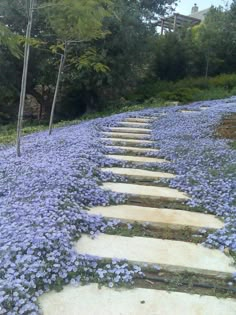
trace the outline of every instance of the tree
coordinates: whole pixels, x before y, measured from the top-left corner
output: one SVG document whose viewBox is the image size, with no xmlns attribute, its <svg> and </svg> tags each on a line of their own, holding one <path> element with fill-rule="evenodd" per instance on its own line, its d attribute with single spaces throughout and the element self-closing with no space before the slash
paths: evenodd
<svg viewBox="0 0 236 315">
<path fill-rule="evenodd" d="M 34 11 L 34 18 L 31 35 L 31 46 L 27 86 L 27 94 L 34 95 L 40 104 L 37 115 L 40 120 L 48 117 L 58 70 L 59 54 L 64 54 L 65 42 L 83 40 L 80 44 L 67 45 L 66 60 L 60 87 L 60 96 L 57 102 L 57 118 L 74 118 L 88 110 L 98 110 L 108 105 L 107 101 L 113 101 L 126 96 L 148 72 L 148 67 L 153 57 L 156 36 L 155 31 L 155 24 L 157 16 L 173 8 L 175 1 L 164 0 L 160 1 L 132 1 L 120 0 L 114 1 L 76 0 L 38 0 L 36 5 L 42 9 Z M 1 87 L 2 91 L 8 91 L 5 98 L 1 92 L 0 99 L 0 107 L 4 109 L 4 113 L 14 120 L 19 96 L 20 82 L 20 72 L 22 68 L 22 61 L 11 56 L 9 51 L 5 48 L 0 51 L 1 74 L 0 72 Z M 25 34 L 27 22 L 26 0 L 1 0 L 0 9 L 1 20 L 4 25 L 8 25 L 10 30 L 14 33 L 20 35 L 21 46 L 26 42 L 22 38 Z M 32 45 L 32 40 L 41 42 L 40 46 Z"/>
<path fill-rule="evenodd" d="M 77 0 L 59 0 L 57 1 L 52 1 L 55 5 L 52 10 L 49 6 L 47 14 L 48 20 L 52 29 L 64 45 L 63 49 L 64 51 L 60 63 L 57 81 L 49 125 L 49 135 L 52 131 L 52 126 L 58 90 L 67 56 L 69 47 L 71 44 L 86 41 L 86 42 L 103 37 L 108 33 L 103 30 L 103 22 L 104 18 L 110 16 L 110 11 L 113 3 L 109 0 L 82 0 L 78 2 Z"/>
<path fill-rule="evenodd" d="M 21 56 L 21 51 L 19 45 L 20 37 L 12 33 L 9 28 L 4 25 L 5 24 L 0 23 L 0 47 L 2 46 L 7 48 L 13 56 L 14 56 L 18 58 Z"/>
<path fill-rule="evenodd" d="M 209 73 L 213 74 L 217 71 L 216 69 L 223 63 L 223 59 L 219 58 L 220 57 L 219 52 L 221 48 L 220 47 L 222 44 L 221 40 L 223 39 L 225 14 L 222 7 L 216 8 L 212 7 L 210 11 L 207 15 L 205 21 L 197 29 L 196 27 L 195 38 L 196 42 L 200 45 L 205 57 L 205 77 L 208 77 Z"/>
<path fill-rule="evenodd" d="M 160 80 L 167 80 L 174 81 L 182 78 L 186 75 L 187 69 L 187 64 L 188 62 L 185 42 L 178 32 L 170 32 L 164 36 L 160 36 L 157 40 L 155 52 L 155 57 L 154 62 L 152 67 L 152 71 L 154 75 L 154 77 Z"/>
<path fill-rule="evenodd" d="M 136 88 L 138 82 L 146 76 L 149 65 L 153 58 L 153 53 L 156 42 L 156 34 L 155 23 L 144 17 L 147 13 L 147 2 L 141 6 L 139 1 L 134 1 L 118 0 L 114 2 L 112 15 L 104 19 L 104 28 L 110 32 L 107 36 L 101 39 L 80 45 L 80 51 L 77 53 L 78 57 L 83 56 L 87 49 L 95 49 L 98 62 L 107 65 L 110 71 L 104 72 L 98 72 L 91 67 L 84 67 L 78 72 L 75 67 L 73 71 L 70 67 L 70 71 L 64 76 L 65 80 L 64 84 L 67 88 L 68 93 L 65 93 L 65 98 L 61 105 L 61 112 L 65 112 L 64 109 L 70 102 L 70 112 L 80 114 L 85 111 L 98 110 L 107 108 L 111 102 L 120 98 L 125 97 Z M 164 13 L 160 5 L 158 10 L 156 6 L 156 13 Z"/>
</svg>

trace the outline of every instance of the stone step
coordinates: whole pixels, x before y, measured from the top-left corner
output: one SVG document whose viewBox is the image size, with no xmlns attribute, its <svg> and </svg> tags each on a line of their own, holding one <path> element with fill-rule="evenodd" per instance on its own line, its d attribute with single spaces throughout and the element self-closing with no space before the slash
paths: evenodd
<svg viewBox="0 0 236 315">
<path fill-rule="evenodd" d="M 138 127 L 142 128 L 146 128 L 147 130 L 151 130 L 149 129 L 150 125 L 149 123 L 136 122 L 132 122 L 128 121 L 130 122 L 125 121 L 122 121 L 118 123 L 123 126 L 124 125 L 130 127 L 134 127 L 138 128 Z"/>
<path fill-rule="evenodd" d="M 134 162 L 139 164 L 148 163 L 162 163 L 169 162 L 164 159 L 153 158 L 151 157 L 133 156 L 114 155 L 113 155 L 106 155 L 106 157 L 121 161 Z"/>
<path fill-rule="evenodd" d="M 136 128 L 120 127 L 113 127 L 109 129 L 113 132 L 130 133 L 141 133 L 150 134 L 151 132 L 151 130 L 143 128 Z"/>
<path fill-rule="evenodd" d="M 131 178 L 135 179 L 146 180 L 156 180 L 160 178 L 173 178 L 177 177 L 173 174 L 163 172 L 159 172 L 146 170 L 138 169 L 128 168 L 110 167 L 112 168 L 102 168 L 101 170 L 105 172 L 110 172 L 114 174 L 121 175 Z"/>
<path fill-rule="evenodd" d="M 197 113 L 200 111 L 194 110 L 180 110 L 180 112 L 185 113 Z"/>
<path fill-rule="evenodd" d="M 97 284 L 92 284 L 78 287 L 67 286 L 60 292 L 52 292 L 44 294 L 39 300 L 39 304 L 42 311 L 43 315 L 128 315 L 211 315 L 236 315 L 236 300 L 232 299 L 221 299 L 210 296 L 202 296 L 195 294 L 191 295 L 186 293 L 165 291 L 164 290 L 144 289 L 143 288 L 129 289 L 125 288 L 121 289 L 110 289 L 106 287 L 99 288 Z"/>
<path fill-rule="evenodd" d="M 127 118 L 123 121 L 128 122 L 132 122 L 141 123 L 139 122 L 144 123 L 149 123 L 153 121 L 153 118 L 141 118 L 129 117 L 131 118 Z"/>
<path fill-rule="evenodd" d="M 123 139 L 123 138 L 128 139 L 144 139 L 150 136 L 146 134 L 130 133 L 126 133 L 110 132 L 102 132 L 103 135 L 110 137 L 120 138 Z"/>
<path fill-rule="evenodd" d="M 103 183 L 102 187 L 107 190 L 110 190 L 117 193 L 121 193 L 133 196 L 142 197 L 153 199 L 158 199 L 172 201 L 186 201 L 190 199 L 187 195 L 187 194 L 181 192 L 176 189 L 174 189 L 166 187 L 161 187 L 151 186 L 139 185 L 124 183 L 114 183 L 106 182 L 108 183 Z"/>
<path fill-rule="evenodd" d="M 128 223 L 132 223 L 137 222 L 141 224 L 148 222 L 151 226 L 156 227 L 167 227 L 173 229 L 182 229 L 186 227 L 190 228 L 193 230 L 198 230 L 202 228 L 213 229 L 218 229 L 223 228 L 224 225 L 222 221 L 212 215 L 193 212 L 181 210 L 171 209 L 167 209 L 144 207 L 128 205 L 114 205 L 116 206 L 100 207 L 91 208 L 90 211 L 91 214 L 98 214 L 110 219 L 119 219 L 123 222 Z"/>
<path fill-rule="evenodd" d="M 136 147 L 122 146 L 118 146 L 112 145 L 114 146 L 106 146 L 106 148 L 111 149 L 125 150 L 127 152 L 142 153 L 146 154 L 144 153 L 153 152 L 155 153 L 159 152 L 159 149 L 146 148 Z"/>
<path fill-rule="evenodd" d="M 138 264 L 146 264 L 151 265 L 156 264 L 165 270 L 175 272 L 190 272 L 198 274 L 226 278 L 232 276 L 232 273 L 236 272 L 236 268 L 233 264 L 233 259 L 227 256 L 222 252 L 220 250 L 207 248 L 202 245 L 179 241 L 167 240 L 143 237 L 128 237 L 113 235 L 100 234 L 96 239 L 93 239 L 87 235 L 83 235 L 80 240 L 75 243 L 75 248 L 78 253 L 99 256 L 105 258 L 113 258 L 126 259 L 130 262 Z"/>
<path fill-rule="evenodd" d="M 106 137 L 108 138 L 101 138 L 101 140 L 114 142 L 114 143 L 118 142 L 119 143 L 128 143 L 129 145 L 132 144 L 137 145 L 148 144 L 152 145 L 156 143 L 155 142 L 150 140 L 144 140 L 128 139 L 114 138 L 110 138 Z"/>
</svg>

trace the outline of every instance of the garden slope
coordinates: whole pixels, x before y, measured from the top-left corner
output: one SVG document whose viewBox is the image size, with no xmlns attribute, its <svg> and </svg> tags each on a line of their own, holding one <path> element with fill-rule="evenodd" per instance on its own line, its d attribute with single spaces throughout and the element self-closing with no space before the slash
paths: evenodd
<svg viewBox="0 0 236 315">
<path fill-rule="evenodd" d="M 115 226 L 117 222 L 106 222 L 102 217 L 90 215 L 83 211 L 86 207 L 98 206 L 125 202 L 125 196 L 105 191 L 100 186 L 101 181 L 115 179 L 114 175 L 102 175 L 99 170 L 103 166 L 124 165 L 124 163 L 105 158 L 104 153 L 108 153 L 100 139 L 100 130 L 106 130 L 105 126 L 113 126 L 126 117 L 165 114 L 153 126 L 152 139 L 157 141 L 161 151 L 147 154 L 164 157 L 174 162 L 165 166 L 157 165 L 167 171 L 174 171 L 178 176 L 170 181 L 171 185 L 188 193 L 192 198 L 189 202 L 189 206 L 198 206 L 225 218 L 226 227 L 208 238 L 207 245 L 236 250 L 235 213 L 235 175 L 236 151 L 231 150 L 226 140 L 213 138 L 214 129 L 224 114 L 236 111 L 235 104 L 222 101 L 203 102 L 190 105 L 197 111 L 190 113 L 179 112 L 180 107 L 145 110 L 141 112 L 122 114 L 103 119 L 98 119 L 73 126 L 56 130 L 51 138 L 43 132 L 24 137 L 22 158 L 15 158 L 15 149 L 11 147 L 0 150 L 0 228 L 1 232 L 0 245 L 0 302 L 3 306 L 0 314 L 35 314 L 39 311 L 36 302 L 37 296 L 54 287 L 65 283 L 95 280 L 112 284 L 116 278 L 117 270 L 122 270 L 121 282 L 129 282 L 134 274 L 140 272 L 140 267 L 131 268 L 122 262 L 113 261 L 114 265 L 101 266 L 98 258 L 85 255 L 77 255 L 72 248 L 74 240 L 80 237 L 81 232 L 95 234 L 105 230 L 107 226 Z M 203 111 L 199 109 L 203 104 L 211 107 Z"/>
</svg>

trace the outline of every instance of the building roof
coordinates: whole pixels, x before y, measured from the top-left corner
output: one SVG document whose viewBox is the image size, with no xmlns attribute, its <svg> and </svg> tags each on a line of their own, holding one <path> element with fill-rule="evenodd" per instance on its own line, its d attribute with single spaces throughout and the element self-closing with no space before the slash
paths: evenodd
<svg viewBox="0 0 236 315">
<path fill-rule="evenodd" d="M 177 28 L 182 26 L 185 25 L 189 26 L 193 26 L 200 23 L 201 21 L 202 20 L 195 17 L 189 16 L 188 16 L 176 13 L 172 16 L 165 18 L 164 18 L 159 21 L 158 22 L 157 26 L 162 26 L 162 24 L 164 28 L 172 28 L 175 23 Z"/>
<path fill-rule="evenodd" d="M 184 15 L 177 13 L 176 13 L 173 15 L 166 18 L 161 18 L 156 25 L 162 27 L 162 29 L 167 29 L 174 30 L 180 27 L 187 26 L 193 26 L 199 24 L 203 21 L 204 21 L 205 17 L 209 11 L 210 9 L 210 8 L 203 10 L 194 13 L 190 15 Z"/>
<path fill-rule="evenodd" d="M 209 11 L 210 9 L 209 7 L 208 9 L 202 10 L 194 13 L 188 16 L 201 20 L 202 22 L 205 18 L 205 17 Z"/>
</svg>

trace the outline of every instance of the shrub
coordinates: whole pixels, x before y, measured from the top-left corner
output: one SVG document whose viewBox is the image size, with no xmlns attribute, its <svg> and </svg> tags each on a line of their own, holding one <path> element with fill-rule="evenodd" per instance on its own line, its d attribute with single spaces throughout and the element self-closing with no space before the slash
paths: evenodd
<svg viewBox="0 0 236 315">
<path fill-rule="evenodd" d="M 217 76 L 213 78 L 210 78 L 209 81 L 211 87 L 221 87 L 228 90 L 233 90 L 231 89 L 236 88 L 236 74 L 224 74 Z"/>
<path fill-rule="evenodd" d="M 222 98 L 233 95 L 236 95 L 236 74 L 222 74 L 212 78 L 199 77 L 197 78 L 187 78 L 180 80 L 176 82 L 156 80 L 158 81 L 151 81 L 150 77 L 147 82 L 145 82 L 138 86 L 135 92 L 128 96 L 128 99 L 143 102 L 152 98 L 159 98 L 170 101 L 188 102 L 201 100 L 216 99 Z"/>
<path fill-rule="evenodd" d="M 208 100 L 221 99 L 229 96 L 232 95 L 229 91 L 221 87 L 215 87 L 207 90 L 197 90 L 199 91 L 194 94 L 194 100 L 197 101 L 204 100 Z"/>
<path fill-rule="evenodd" d="M 177 101 L 182 103 L 194 101 L 194 95 L 200 91 L 199 89 L 193 88 L 180 88 L 172 91 L 165 91 L 160 93 L 159 96 L 161 98 L 164 100 L 173 101 Z"/>
</svg>

